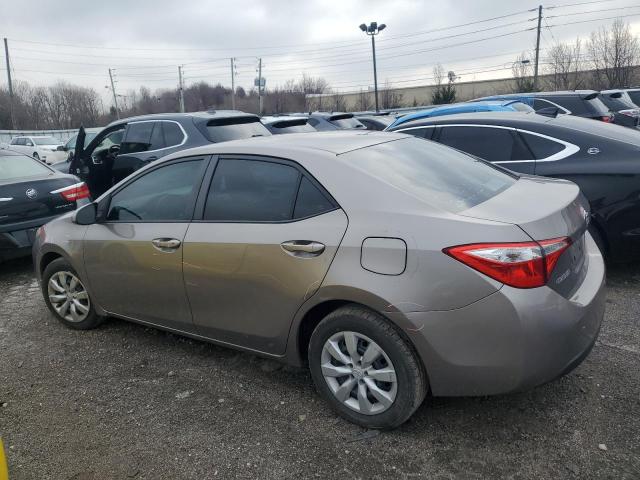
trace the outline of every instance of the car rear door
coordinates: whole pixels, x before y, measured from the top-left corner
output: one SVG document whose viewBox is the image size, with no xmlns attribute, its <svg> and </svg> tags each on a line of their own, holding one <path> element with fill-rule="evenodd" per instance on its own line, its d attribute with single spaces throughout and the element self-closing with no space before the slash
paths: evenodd
<svg viewBox="0 0 640 480">
<path fill-rule="evenodd" d="M 153 168 L 134 178 L 116 191 L 100 207 L 106 210 L 104 221 L 88 226 L 84 241 L 84 258 L 89 281 L 97 301 L 109 313 L 187 332 L 194 330 L 183 282 L 182 270 L 184 237 L 192 217 L 196 197 L 208 161 L 208 157 L 192 157 L 178 160 Z"/>
<path fill-rule="evenodd" d="M 196 211 L 197 219 L 191 224 L 184 240 L 184 276 L 186 289 L 195 324 L 200 334 L 219 341 L 272 354 L 283 354 L 291 322 L 300 305 L 317 291 L 332 261 L 347 227 L 347 217 L 330 196 L 307 172 L 293 162 L 259 157 L 225 156 L 219 158 L 214 168 L 213 162 L 203 188 Z"/>
</svg>

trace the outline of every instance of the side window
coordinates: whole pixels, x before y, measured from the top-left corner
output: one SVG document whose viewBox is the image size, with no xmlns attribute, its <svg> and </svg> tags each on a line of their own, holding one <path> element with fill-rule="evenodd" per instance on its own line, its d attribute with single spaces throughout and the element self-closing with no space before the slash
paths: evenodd
<svg viewBox="0 0 640 480">
<path fill-rule="evenodd" d="M 165 148 L 166 145 L 163 130 L 163 122 L 154 122 L 154 125 L 151 136 L 149 150 L 155 150 Z"/>
<path fill-rule="evenodd" d="M 177 222 L 190 220 L 193 212 L 193 202 L 195 190 L 199 187 L 202 176 L 203 159 L 197 159 L 168 165 L 154 170 L 138 178 L 118 192 L 112 197 L 107 216 L 107 220 L 135 222 L 140 221 L 172 221 Z"/>
<path fill-rule="evenodd" d="M 330 201 L 327 198 L 307 177 L 303 177 L 301 181 L 297 197 L 293 216 L 295 219 L 308 217 L 321 214 L 332 210 L 335 208 L 334 204 Z"/>
<path fill-rule="evenodd" d="M 413 129 L 399 130 L 398 132 L 407 134 L 415 136 L 419 138 L 425 138 L 425 137 L 429 131 L 428 136 L 429 137 L 430 137 L 433 130 L 431 127 L 430 129 L 424 128 L 411 128 Z"/>
<path fill-rule="evenodd" d="M 19 143 L 21 139 L 17 138 L 13 138 L 10 143 L 12 145 L 18 145 L 21 143 Z"/>
<path fill-rule="evenodd" d="M 120 154 L 148 151 L 151 144 L 151 136 L 155 122 L 141 122 L 139 123 L 128 124 L 126 133 L 120 149 Z"/>
<path fill-rule="evenodd" d="M 565 149 L 565 145 L 561 143 L 542 137 L 528 133 L 520 132 L 520 134 L 523 138 L 533 153 L 534 157 L 537 159 L 542 159 L 550 157 L 555 154 L 560 152 Z"/>
<path fill-rule="evenodd" d="M 287 165 L 263 161 L 223 159 L 219 161 L 214 174 L 205 206 L 204 219 L 214 221 L 236 221 L 253 222 L 286 221 L 292 218 L 293 207 L 298 187 L 300 174 L 297 169 Z"/>
<path fill-rule="evenodd" d="M 514 159 L 514 153 L 522 158 L 522 152 L 514 151 L 515 142 L 514 137 L 511 131 L 507 129 L 484 127 L 462 126 L 449 126 L 441 128 L 440 134 L 438 142 L 457 149 L 471 154 L 491 162 L 508 161 Z"/>
<path fill-rule="evenodd" d="M 25 142 L 21 144 L 28 146 L 33 146 L 33 141 L 32 143 L 31 139 L 26 138 L 21 141 Z"/>
<path fill-rule="evenodd" d="M 576 95 L 577 96 L 572 96 L 550 97 L 549 100 L 554 103 L 570 111 L 572 114 L 577 115 L 588 113 L 585 102 L 581 97 Z"/>
<path fill-rule="evenodd" d="M 163 132 L 164 130 L 164 136 L 166 147 L 176 146 L 182 143 L 184 139 L 184 135 L 183 132 L 178 124 L 171 122 L 162 122 Z"/>
</svg>

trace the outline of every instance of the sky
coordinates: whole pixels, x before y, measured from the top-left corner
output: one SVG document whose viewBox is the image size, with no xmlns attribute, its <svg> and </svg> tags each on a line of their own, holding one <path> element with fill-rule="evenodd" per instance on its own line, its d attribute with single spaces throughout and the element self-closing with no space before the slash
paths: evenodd
<svg viewBox="0 0 640 480">
<path fill-rule="evenodd" d="M 108 68 L 113 68 L 116 91 L 121 95 L 145 85 L 152 89 L 176 87 L 178 80 L 178 65 L 183 65 L 185 85 L 204 80 L 213 84 L 231 85 L 230 57 L 236 58 L 236 85 L 251 88 L 257 75 L 258 59 L 262 57 L 262 70 L 268 88 L 301 78 L 302 74 L 325 78 L 335 91 L 356 91 L 373 87 L 371 41 L 357 26 L 374 20 L 387 26 L 376 38 L 378 82 L 398 87 L 433 83 L 433 66 L 438 63 L 455 72 L 460 82 L 510 76 L 510 66 L 521 52 L 531 52 L 535 45 L 538 4 L 532 1 L 492 0 L 448 0 L 430 1 L 408 0 L 235 0 L 231 1 L 197 0 L 112 0 L 103 2 L 72 0 L 2 0 L 0 19 L 0 36 L 8 38 L 13 78 L 35 85 L 49 85 L 61 80 L 94 88 L 104 97 L 110 96 Z M 580 37 L 586 40 L 591 31 L 611 24 L 617 16 L 629 22 L 634 33 L 640 36 L 640 3 L 635 0 L 582 1 L 576 0 L 551 0 L 544 4 L 540 56 L 543 71 L 546 50 L 556 42 L 571 42 Z M 6 84 L 6 70 L 1 62 L 0 84 Z"/>
</svg>

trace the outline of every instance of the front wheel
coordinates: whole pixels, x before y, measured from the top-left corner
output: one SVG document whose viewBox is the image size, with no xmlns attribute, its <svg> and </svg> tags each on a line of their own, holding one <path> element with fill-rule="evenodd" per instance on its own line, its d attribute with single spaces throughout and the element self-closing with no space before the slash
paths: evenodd
<svg viewBox="0 0 640 480">
<path fill-rule="evenodd" d="M 88 292 L 77 273 L 66 259 L 60 258 L 50 263 L 44 270 L 42 281 L 42 289 L 46 304 L 59 321 L 69 327 L 75 329 L 85 330 L 97 327 L 104 320 L 95 311 Z"/>
<path fill-rule="evenodd" d="M 36 152 L 33 153 L 33 158 L 38 161 L 40 161 L 40 158 L 38 153 Z"/>
<path fill-rule="evenodd" d="M 313 332 L 309 345 L 308 358 L 312 377 L 319 392 L 340 415 L 352 422 L 367 428 L 394 428 L 405 422 L 421 404 L 427 392 L 427 381 L 423 366 L 413 348 L 386 319 L 374 312 L 359 306 L 347 306 L 336 310 L 323 319 Z"/>
</svg>

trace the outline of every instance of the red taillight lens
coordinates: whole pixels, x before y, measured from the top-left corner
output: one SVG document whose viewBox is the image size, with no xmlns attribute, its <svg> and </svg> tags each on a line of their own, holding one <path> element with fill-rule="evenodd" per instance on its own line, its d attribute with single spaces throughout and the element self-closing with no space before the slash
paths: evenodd
<svg viewBox="0 0 640 480">
<path fill-rule="evenodd" d="M 536 242 L 506 243 L 485 243 L 457 246 L 444 249 L 443 252 L 470 267 L 498 281 L 517 288 L 533 288 L 545 285 L 562 253 L 571 245 L 570 238 L 564 237 Z"/>
<path fill-rule="evenodd" d="M 601 120 L 606 123 L 610 123 L 613 122 L 613 116 L 611 115 L 609 116 L 603 116 L 602 115 Z"/>
<path fill-rule="evenodd" d="M 89 190 L 87 186 L 83 181 L 79 183 L 75 184 L 52 191 L 51 194 L 55 194 L 59 193 L 68 201 L 75 201 L 86 198 L 89 198 L 90 194 Z"/>
</svg>

